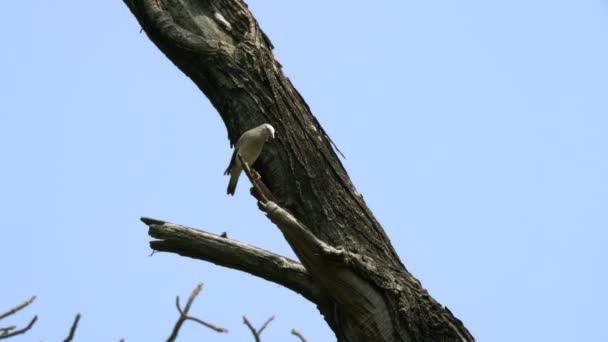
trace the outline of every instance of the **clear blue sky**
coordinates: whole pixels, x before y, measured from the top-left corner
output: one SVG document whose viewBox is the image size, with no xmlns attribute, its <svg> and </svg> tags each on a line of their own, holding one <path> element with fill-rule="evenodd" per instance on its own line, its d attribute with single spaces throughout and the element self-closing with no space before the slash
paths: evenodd
<svg viewBox="0 0 608 342">
<path fill-rule="evenodd" d="M 301 92 L 322 124 L 346 155 L 345 164 L 355 184 L 384 227 L 404 262 L 436 299 L 450 308 L 480 341 L 607 341 L 606 316 L 608 281 L 608 4 L 604 1 L 382 1 L 373 3 L 251 1 L 249 5 L 272 41 L 286 73 Z M 243 273 L 168 254 L 149 255 L 147 230 L 138 217 L 149 216 L 220 232 L 227 231 L 231 237 L 283 254 L 293 256 L 278 230 L 261 215 L 242 181 L 234 199 L 225 195 L 227 180 L 222 174 L 231 154 L 225 129 L 217 113 L 192 83 L 150 42 L 121 1 L 6 1 L 0 2 L 2 52 L 0 56 L 0 210 L 3 218 L 0 239 L 0 309 L 10 307 L 37 293 L 38 301 L 17 317 L 2 324 L 24 323 L 36 312 L 41 318 L 32 331 L 15 341 L 59 340 L 66 336 L 75 312 L 83 313 L 76 339 L 80 341 L 159 341 L 167 338 L 175 320 L 174 295 L 186 297 L 199 280 L 206 284 L 193 309 L 194 314 L 231 330 L 225 336 L 187 323 L 179 340 L 253 341 L 240 317 L 246 313 L 256 325 L 272 314 L 278 317 L 264 334 L 264 341 L 297 341 L 288 332 L 296 326 L 312 342 L 335 340 L 314 306 L 290 291 Z"/>
</svg>

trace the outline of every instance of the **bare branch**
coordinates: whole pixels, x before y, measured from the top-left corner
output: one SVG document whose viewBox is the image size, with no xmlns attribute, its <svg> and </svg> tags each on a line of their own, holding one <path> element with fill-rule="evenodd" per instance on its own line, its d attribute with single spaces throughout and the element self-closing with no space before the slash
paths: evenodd
<svg viewBox="0 0 608 342">
<path fill-rule="evenodd" d="M 176 306 L 180 315 L 169 338 L 168 337 L 167 342 L 174 341 L 176 339 L 180 329 L 184 322 L 187 314 L 193 302 L 196 297 L 200 292 L 202 288 L 203 284 L 199 283 L 192 292 L 190 296 L 186 305 L 185 310 L 182 310 L 179 303 L 179 296 L 176 297 Z"/>
<path fill-rule="evenodd" d="M 268 318 L 264 324 L 259 328 L 261 329 L 256 330 L 247 318 L 246 316 L 243 316 L 243 321 L 245 325 L 249 328 L 252 333 L 254 337 L 256 342 L 260 342 L 261 341 L 260 336 L 263 331 L 268 325 L 275 317 L 273 314 L 272 316 Z"/>
<path fill-rule="evenodd" d="M 275 316 L 276 315 L 272 315 L 271 318 L 270 316 L 258 331 L 258 334 L 261 334 L 263 330 L 267 327 L 270 322 L 274 320 Z"/>
<path fill-rule="evenodd" d="M 294 328 L 291 330 L 291 334 L 297 336 L 301 341 L 302 342 L 307 342 L 307 341 L 303 335 L 298 331 Z"/>
<path fill-rule="evenodd" d="M 243 271 L 286 287 L 302 295 L 314 303 L 319 304 L 327 301 L 323 290 L 314 283 L 303 265 L 293 260 L 257 247 L 225 237 L 184 226 L 148 218 L 141 218 L 149 227 L 149 235 L 158 239 L 150 242 L 151 248 L 157 251 L 171 252 L 184 256 L 207 261 L 226 267 Z"/>
<path fill-rule="evenodd" d="M 186 318 L 187 320 L 191 320 L 207 327 L 217 332 L 222 333 L 227 333 L 228 331 L 228 329 L 217 326 L 202 320 L 196 317 L 188 316 Z"/>
<path fill-rule="evenodd" d="M 228 330 L 224 328 L 217 326 L 202 320 L 196 317 L 186 315 L 186 312 L 182 311 L 179 301 L 179 296 L 177 296 L 176 299 L 176 306 L 179 313 L 183 316 L 185 316 L 185 320 L 191 320 L 207 327 L 219 333 L 228 332 Z"/>
<path fill-rule="evenodd" d="M 181 308 L 179 300 L 179 296 L 176 296 L 176 307 L 181 316 L 185 315 L 184 314 L 183 310 Z"/>
<path fill-rule="evenodd" d="M 200 292 L 202 290 L 203 284 L 199 283 L 193 290 L 188 300 L 184 309 L 182 311 L 179 300 L 179 296 L 176 297 L 176 306 L 178 311 L 180 315 L 169 338 L 168 337 L 167 342 L 175 341 L 183 323 L 187 320 L 191 320 L 199 323 L 217 332 L 228 332 L 228 330 L 214 325 L 206 322 L 195 317 L 188 316 L 188 313 L 194 300 Z"/>
<path fill-rule="evenodd" d="M 28 300 L 18 305 L 12 309 L 0 315 L 0 320 L 7 317 L 12 315 L 26 307 L 32 303 L 36 298 L 36 296 L 34 295 Z"/>
<path fill-rule="evenodd" d="M 14 336 L 22 334 L 26 332 L 31 329 L 34 324 L 37 320 L 37 316 L 34 316 L 30 322 L 26 327 L 22 329 L 16 330 L 16 326 L 9 326 L 4 328 L 0 328 L 1 332 L 0 339 L 5 339 Z M 32 303 L 36 298 L 35 294 L 34 296 L 13 308 L 2 314 L 0 314 L 0 320 L 7 317 L 12 315 L 23 309 Z"/>
<path fill-rule="evenodd" d="M 31 329 L 34 324 L 37 320 L 37 316 L 34 316 L 32 320 L 30 322 L 25 328 L 18 330 L 16 330 L 10 333 L 6 334 L 0 335 L 0 339 L 4 339 L 18 335 L 22 334 L 26 332 Z"/>
<path fill-rule="evenodd" d="M 237 154 L 242 166 L 245 173 L 251 182 L 256 192 L 257 196 L 253 195 L 261 202 L 266 203 L 269 201 L 275 201 L 275 200 L 271 192 L 261 180 L 259 173 L 252 169 L 247 162 L 245 162 L 241 155 Z"/>
<path fill-rule="evenodd" d="M 78 312 L 71 327 L 68 337 L 67 336 L 64 340 L 64 342 L 68 342 L 72 341 L 73 338 L 79 322 L 81 316 Z"/>
<path fill-rule="evenodd" d="M 0 336 L 7 335 L 12 330 L 16 329 L 16 326 L 12 325 L 14 326 L 9 326 L 4 328 L 0 328 L 0 332 L 1 330 Z"/>
<path fill-rule="evenodd" d="M 258 334 L 256 330 L 249 321 L 246 316 L 243 316 L 243 319 L 244 323 L 250 330 L 254 336 L 256 342 L 260 342 L 260 339 Z"/>
</svg>

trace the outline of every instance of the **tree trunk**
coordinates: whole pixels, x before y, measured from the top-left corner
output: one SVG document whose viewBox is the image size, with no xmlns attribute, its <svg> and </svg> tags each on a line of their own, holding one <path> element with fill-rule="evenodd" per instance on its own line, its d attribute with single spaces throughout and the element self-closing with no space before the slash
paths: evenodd
<svg viewBox="0 0 608 342">
<path fill-rule="evenodd" d="M 201 235 L 198 246 L 189 234 L 197 234 L 195 230 L 146 218 L 152 236 L 161 239 L 152 242 L 152 248 L 198 258 L 251 273 L 281 284 L 301 294 L 316 304 L 339 341 L 475 341 L 457 318 L 435 301 L 403 265 L 382 228 L 352 184 L 329 139 L 303 99 L 284 74 L 272 51 L 272 45 L 243 1 L 235 0 L 124 0 L 147 34 L 160 50 L 202 90 L 222 117 L 232 144 L 246 130 L 266 122 L 272 124 L 277 132 L 277 139 L 267 145 L 254 167 L 272 195 L 272 201 L 260 201 L 260 207 L 280 229 L 304 267 L 294 261 L 286 259 L 283 266 L 280 256 L 259 256 L 268 262 L 268 269 L 287 269 L 286 273 L 297 272 L 290 281 L 269 271 L 256 270 L 256 263 L 248 263 L 244 247 L 226 238 L 225 245 L 213 245 L 220 249 L 226 248 L 235 253 L 217 254 L 200 252 L 210 237 Z"/>
</svg>

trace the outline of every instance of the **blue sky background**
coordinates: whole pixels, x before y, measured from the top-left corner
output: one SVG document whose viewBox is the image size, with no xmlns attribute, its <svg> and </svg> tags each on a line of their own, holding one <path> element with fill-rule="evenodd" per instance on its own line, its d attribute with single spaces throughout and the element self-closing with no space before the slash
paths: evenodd
<svg viewBox="0 0 608 342">
<path fill-rule="evenodd" d="M 608 237 L 608 4 L 604 1 L 382 1 L 374 3 L 251 1 L 249 5 L 273 43 L 282 66 L 324 127 L 348 158 L 344 162 L 355 184 L 384 227 L 405 264 L 439 302 L 448 306 L 480 341 L 608 341 L 606 328 Z M 273 313 L 278 316 L 263 336 L 265 341 L 297 341 L 288 332 L 295 326 L 312 342 L 336 340 L 313 305 L 286 289 L 242 273 L 174 255 L 150 253 L 146 228 L 138 219 L 147 216 L 195 226 L 294 257 L 278 230 L 261 215 L 242 181 L 234 199 L 225 195 L 227 180 L 222 174 L 231 154 L 224 125 L 208 101 L 183 74 L 152 45 L 121 1 L 6 1 L 0 2 L 0 53 L 0 211 L 3 215 L 0 239 L 0 312 L 36 294 L 39 298 L 30 308 L 1 324 L 26 323 L 35 312 L 41 317 L 31 332 L 13 341 L 59 340 L 65 337 L 76 312 L 82 312 L 77 341 L 155 341 L 167 339 L 176 319 L 174 295 L 186 297 L 199 280 L 206 284 L 191 313 L 231 330 L 225 336 L 187 322 L 179 340 L 253 341 L 241 318 L 244 313 L 257 325 Z"/>
</svg>

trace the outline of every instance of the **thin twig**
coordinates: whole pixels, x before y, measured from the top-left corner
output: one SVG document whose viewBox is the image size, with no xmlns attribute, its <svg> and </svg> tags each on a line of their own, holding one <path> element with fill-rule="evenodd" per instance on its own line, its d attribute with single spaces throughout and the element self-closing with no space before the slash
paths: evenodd
<svg viewBox="0 0 608 342">
<path fill-rule="evenodd" d="M 79 322 L 81 316 L 80 313 L 77 313 L 77 314 L 72 325 L 70 329 L 69 335 L 64 340 L 64 342 L 68 342 L 72 341 L 73 338 Z"/>
<path fill-rule="evenodd" d="M 227 329 L 217 326 L 202 320 L 196 317 L 188 316 L 185 319 L 194 321 L 211 329 L 217 332 L 222 333 L 227 333 L 228 331 Z"/>
<path fill-rule="evenodd" d="M 275 316 L 276 315 L 272 315 L 271 318 L 270 316 L 258 331 L 258 334 L 261 334 L 263 330 L 267 327 L 270 322 L 274 320 Z"/>
<path fill-rule="evenodd" d="M 180 329 L 186 319 L 186 316 L 194 300 L 201 290 L 203 285 L 202 283 L 199 283 L 192 292 L 189 298 L 184 311 L 183 312 L 181 308 L 179 302 L 179 296 L 176 297 L 176 306 L 180 315 L 169 338 L 168 337 L 167 342 L 172 342 L 176 339 Z"/>
<path fill-rule="evenodd" d="M 11 315 L 12 315 L 26 307 L 33 302 L 36 298 L 36 296 L 34 295 L 28 300 L 22 303 L 10 310 L 0 315 L 0 320 Z"/>
<path fill-rule="evenodd" d="M 32 320 L 30 322 L 25 328 L 18 330 L 16 330 L 12 332 L 5 335 L 0 335 L 0 339 L 4 339 L 18 335 L 26 332 L 30 329 L 31 329 L 34 324 L 37 320 L 37 316 L 34 316 Z"/>
<path fill-rule="evenodd" d="M 30 322 L 26 327 L 22 329 L 16 330 L 16 326 L 10 326 L 5 328 L 1 328 L 2 332 L 0 335 L 0 339 L 5 339 L 14 336 L 22 334 L 26 332 L 31 329 L 34 324 L 37 320 L 37 316 L 34 316 Z M 32 303 L 36 298 L 35 294 L 29 299 L 6 312 L 0 315 L 0 320 L 7 317 L 12 315 L 23 309 Z"/>
<path fill-rule="evenodd" d="M 16 329 L 16 326 L 12 325 L 14 326 L 9 326 L 4 328 L 0 328 L 0 332 L 1 330 L 0 336 L 7 335 L 12 330 Z"/>
<path fill-rule="evenodd" d="M 291 334 L 296 336 L 303 342 L 307 342 L 306 338 L 298 331 L 294 328 L 291 330 Z"/>
<path fill-rule="evenodd" d="M 246 316 L 243 316 L 243 319 L 244 323 L 250 330 L 254 336 L 256 342 L 260 342 L 260 338 L 259 335 L 256 330 L 249 321 Z"/>
<path fill-rule="evenodd" d="M 256 342 L 260 342 L 261 341 L 260 336 L 263 331 L 268 325 L 275 317 L 273 314 L 272 316 L 268 318 L 264 324 L 262 325 L 260 329 L 256 330 L 247 318 L 246 316 L 243 316 L 243 319 L 244 323 L 250 330 L 254 336 Z"/>
<path fill-rule="evenodd" d="M 265 203 L 269 201 L 274 201 L 274 198 L 272 194 L 266 186 L 261 180 L 261 176 L 253 169 L 250 166 L 247 162 L 245 162 L 241 155 L 237 152 L 237 157 L 238 157 L 245 173 L 249 179 L 253 186 L 259 196 L 260 202 Z"/>
<path fill-rule="evenodd" d="M 224 332 L 228 332 L 228 330 L 214 325 L 206 322 L 195 317 L 189 316 L 188 317 L 188 313 L 193 302 L 196 297 L 202 289 L 203 284 L 199 283 L 192 292 L 183 310 L 180 305 L 179 296 L 176 296 L 176 306 L 178 311 L 180 315 L 169 338 L 168 337 L 167 342 L 175 341 L 181 327 L 186 320 L 191 320 L 199 323 L 217 332 L 223 333 Z"/>
</svg>

